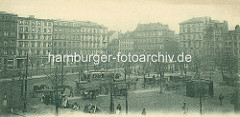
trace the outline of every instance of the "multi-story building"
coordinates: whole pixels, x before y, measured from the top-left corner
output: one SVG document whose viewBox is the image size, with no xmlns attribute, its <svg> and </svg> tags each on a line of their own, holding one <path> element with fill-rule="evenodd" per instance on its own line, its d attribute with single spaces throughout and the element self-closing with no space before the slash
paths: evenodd
<svg viewBox="0 0 240 117">
<path fill-rule="evenodd" d="M 160 23 L 152 23 L 148 24 L 138 24 L 137 28 L 134 30 L 132 35 L 134 44 L 134 51 L 136 54 L 149 53 L 154 53 L 158 52 L 163 51 L 164 47 L 164 41 L 175 38 L 174 37 L 174 31 L 170 30 L 168 27 L 168 25 L 164 25 Z"/>
<path fill-rule="evenodd" d="M 74 52 L 81 55 L 99 54 L 103 54 L 107 52 L 107 44 L 108 40 L 107 33 L 107 28 L 101 25 L 92 22 L 86 21 L 88 22 L 78 21 L 70 21 L 54 20 L 53 41 L 53 46 L 54 54 L 74 54 Z"/>
<path fill-rule="evenodd" d="M 132 35 L 132 32 L 127 32 L 121 36 L 119 42 L 119 50 L 118 51 L 124 54 L 129 54 L 127 53 L 135 54 L 133 53 L 134 51 L 134 40 L 132 39 L 134 39 Z"/>
<path fill-rule="evenodd" d="M 108 42 L 109 40 L 108 45 L 108 54 L 115 55 L 118 51 L 119 53 L 119 45 L 121 33 L 116 31 L 109 31 L 108 34 L 108 39 L 109 37 Z"/>
<path fill-rule="evenodd" d="M 121 32 L 117 32 L 115 31 L 113 32 L 108 32 L 110 33 L 109 36 L 109 41 L 110 39 L 108 46 L 108 50 L 109 54 L 114 55 L 115 55 L 119 52 L 121 52 L 123 54 L 127 54 L 133 52 L 134 47 L 133 43 L 132 32 L 127 32 L 123 34 Z"/>
<path fill-rule="evenodd" d="M 15 55 L 16 48 L 17 32 L 17 20 L 18 18 L 16 14 L 13 14 L 4 12 L 0 12 L 0 47 L 0 70 L 3 70 L 8 71 L 14 67 Z"/>
<path fill-rule="evenodd" d="M 229 56 L 226 59 L 227 62 L 229 62 L 229 64 L 236 64 L 235 62 L 237 62 L 238 66 L 237 65 L 237 69 L 236 73 L 238 71 L 239 73 L 240 69 L 239 71 L 240 65 L 239 63 L 240 59 L 240 30 L 239 25 L 236 25 L 235 28 L 235 30 L 229 30 L 229 32 L 227 33 L 225 33 L 224 38 L 224 48 L 222 49 L 223 51 L 223 55 L 221 56 Z M 235 57 L 236 59 L 236 61 L 232 61 Z M 230 66 L 232 65 L 227 65 Z"/>
<path fill-rule="evenodd" d="M 179 40 L 182 51 L 192 55 L 194 57 L 199 57 L 197 58 L 205 57 L 206 62 L 209 66 L 210 64 L 208 63 L 212 63 L 211 65 L 213 68 L 214 64 L 214 59 L 219 53 L 221 47 L 222 49 L 223 42 L 222 35 L 228 31 L 228 23 L 225 21 L 221 23 L 221 22 L 214 20 L 213 20 L 209 17 L 196 17 L 180 23 L 179 22 L 180 27 Z"/>
<path fill-rule="evenodd" d="M 46 56 L 47 57 L 48 56 L 48 52 L 50 52 L 52 48 L 52 41 L 53 25 L 53 21 L 48 19 L 38 19 L 33 17 L 35 16 L 30 16 L 28 17 L 19 17 L 18 20 L 18 29 L 17 50 L 16 54 L 17 58 L 17 67 L 20 67 L 23 60 L 24 59 L 25 59 L 27 55 L 27 53 L 30 58 L 30 62 L 35 63 L 36 66 L 38 66 L 47 62 Z"/>
</svg>

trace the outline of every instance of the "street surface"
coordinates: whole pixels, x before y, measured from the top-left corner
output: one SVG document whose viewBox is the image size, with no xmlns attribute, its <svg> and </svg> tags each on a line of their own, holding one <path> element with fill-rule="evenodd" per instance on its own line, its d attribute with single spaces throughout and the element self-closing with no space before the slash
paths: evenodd
<svg viewBox="0 0 240 117">
<path fill-rule="evenodd" d="M 140 88 L 140 83 L 139 81 L 137 90 L 130 90 L 128 93 L 128 104 L 129 114 L 140 114 L 143 108 L 145 108 L 147 113 L 170 114 L 174 113 L 183 114 L 183 110 L 182 108 L 184 100 L 187 104 L 188 110 L 188 114 L 194 114 L 199 113 L 200 109 L 200 104 L 199 97 L 192 98 L 185 95 L 185 89 L 180 89 L 168 91 L 164 89 L 162 95 L 160 92 L 160 87 L 156 87 L 152 88 L 151 87 L 145 88 Z M 230 102 L 230 98 L 233 91 L 233 87 L 227 86 L 222 84 L 221 74 L 217 71 L 212 78 L 214 82 L 214 97 L 203 97 L 203 114 L 222 113 L 233 113 L 233 106 Z M 80 111 L 84 106 L 88 104 L 94 104 L 101 109 L 103 114 L 109 114 L 110 99 L 110 95 L 101 95 L 96 98 L 98 99 L 90 100 L 84 100 L 80 97 L 74 97 L 68 102 L 71 103 L 77 102 L 80 105 L 81 109 L 76 111 L 69 108 L 59 108 L 59 115 L 63 115 L 67 113 L 71 113 L 74 114 L 79 113 L 83 113 Z M 42 103 L 34 103 L 34 105 L 31 105 L 28 111 L 27 115 L 39 115 L 44 116 L 41 114 L 51 115 L 55 115 L 55 105 L 46 105 Z M 120 104 L 122 108 L 122 114 L 125 114 L 125 97 L 118 96 L 113 98 L 114 106 L 115 110 L 118 104 Z M 223 106 L 220 106 L 220 103 L 218 97 L 221 92 L 225 97 L 223 101 Z M 71 79 L 67 82 L 73 82 L 74 85 L 74 80 Z M 38 99 L 34 99 L 37 101 L 40 101 Z"/>
</svg>

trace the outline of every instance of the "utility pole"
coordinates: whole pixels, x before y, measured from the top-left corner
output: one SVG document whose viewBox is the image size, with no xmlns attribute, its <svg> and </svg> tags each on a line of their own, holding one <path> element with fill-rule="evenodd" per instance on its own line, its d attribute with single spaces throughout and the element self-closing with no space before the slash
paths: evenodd
<svg viewBox="0 0 240 117">
<path fill-rule="evenodd" d="M 202 116 L 202 81 L 200 81 L 201 88 L 200 91 L 201 89 L 200 94 L 200 113 Z"/>
<path fill-rule="evenodd" d="M 200 81 L 200 114 L 202 115 L 203 114 L 202 109 L 202 101 L 203 91 L 202 80 L 200 78 L 200 73 L 198 73 L 198 78 Z"/>
<path fill-rule="evenodd" d="M 64 70 L 64 66 L 63 68 L 64 64 L 64 63 L 62 59 L 62 62 L 61 67 L 62 67 L 61 71 L 62 69 L 61 74 L 61 86 L 63 86 L 64 78 L 63 74 Z M 62 58 L 63 60 L 63 55 L 62 54 Z"/>
<path fill-rule="evenodd" d="M 56 77 L 55 81 L 56 85 L 55 83 L 55 92 L 56 94 L 55 101 L 56 115 L 57 117 L 58 115 L 58 108 L 59 102 L 58 89 L 58 78 L 57 73 L 58 69 L 57 71 L 58 65 L 56 65 L 55 79 Z"/>
<path fill-rule="evenodd" d="M 113 98 L 113 85 L 112 87 L 113 83 L 113 80 L 114 76 L 112 76 L 110 80 L 110 111 L 112 115 L 114 113 L 114 109 Z M 114 73 L 114 75 L 115 75 L 115 74 Z"/>
<path fill-rule="evenodd" d="M 78 81 L 80 84 L 81 78 L 81 74 L 82 70 L 81 66 L 81 62 L 79 62 L 79 77 Z"/>
<path fill-rule="evenodd" d="M 52 59 L 50 57 L 50 77 L 52 73 L 52 68 L 51 70 L 52 66 Z M 54 54 L 53 47 L 53 38 L 51 41 L 51 50 L 52 54 Z M 54 65 L 54 60 L 53 63 Z"/>
<path fill-rule="evenodd" d="M 128 91 L 127 78 L 127 68 L 126 67 L 128 66 L 125 66 L 125 77 L 126 91 L 125 97 L 126 109 L 126 114 L 128 114 Z"/>
<path fill-rule="evenodd" d="M 110 111 L 112 115 L 114 113 L 114 109 L 113 96 L 113 82 L 116 75 L 116 70 L 115 68 L 113 75 L 112 77 L 111 75 L 110 82 Z M 116 66 L 116 63 L 115 64 Z"/>
<path fill-rule="evenodd" d="M 24 113 L 27 112 L 27 83 L 28 69 L 28 55 L 27 53 L 26 63 L 26 67 L 25 80 L 25 86 L 24 99 Z"/>
<path fill-rule="evenodd" d="M 22 60 L 20 67 L 20 73 L 21 87 L 21 95 L 20 93 L 21 100 L 25 99 L 23 98 L 24 92 L 24 76 L 22 70 L 23 65 L 23 61 Z"/>
</svg>

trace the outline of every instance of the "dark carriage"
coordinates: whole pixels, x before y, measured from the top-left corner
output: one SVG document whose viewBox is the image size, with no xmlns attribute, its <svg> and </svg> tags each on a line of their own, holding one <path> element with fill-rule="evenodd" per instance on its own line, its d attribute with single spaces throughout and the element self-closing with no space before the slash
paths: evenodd
<svg viewBox="0 0 240 117">
<path fill-rule="evenodd" d="M 213 85 L 213 81 L 204 79 L 199 79 L 195 80 L 191 80 L 186 83 L 186 95 L 190 97 L 198 97 L 200 96 L 200 92 L 202 96 L 206 96 L 210 97 L 208 96 L 212 97 L 214 94 Z"/>
</svg>

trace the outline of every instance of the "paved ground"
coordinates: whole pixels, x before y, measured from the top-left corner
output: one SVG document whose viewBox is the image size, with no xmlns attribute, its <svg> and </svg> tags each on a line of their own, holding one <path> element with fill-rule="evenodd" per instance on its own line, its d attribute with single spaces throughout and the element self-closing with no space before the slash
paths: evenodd
<svg viewBox="0 0 240 117">
<path fill-rule="evenodd" d="M 183 101 L 185 100 L 189 109 L 189 113 L 199 113 L 200 108 L 199 105 L 199 98 L 193 98 L 185 96 L 184 89 L 179 89 L 176 91 L 164 91 L 160 95 L 160 88 L 149 88 L 145 89 L 140 89 L 133 91 L 129 91 L 128 102 L 129 109 L 129 113 L 134 113 L 139 114 L 143 110 L 141 109 L 146 108 L 147 113 L 165 113 L 165 114 L 174 112 L 183 114 L 183 110 L 181 108 L 183 105 Z M 222 80 L 221 74 L 217 72 L 213 76 L 212 78 L 214 82 L 214 97 L 208 98 L 207 97 L 203 98 L 203 114 L 216 113 L 233 113 L 233 106 L 230 102 L 230 98 L 233 91 L 233 87 L 227 86 L 221 84 Z M 71 101 L 72 103 L 76 102 L 83 106 L 90 103 L 95 104 L 102 109 L 105 113 L 109 113 L 110 98 L 109 94 L 104 96 L 100 96 L 95 100 L 84 100 L 80 98 L 76 98 L 76 99 Z M 47 106 L 43 104 L 37 104 L 32 106 L 28 113 L 29 115 L 36 114 L 50 114 L 54 115 L 55 111 L 54 105 Z M 121 104 L 123 112 L 125 114 L 125 97 L 114 97 L 114 104 L 116 109 L 117 104 Z M 59 109 L 60 114 L 73 113 L 80 113 L 69 109 Z M 219 105 L 218 95 L 222 92 L 225 98 L 222 106 Z"/>
</svg>

